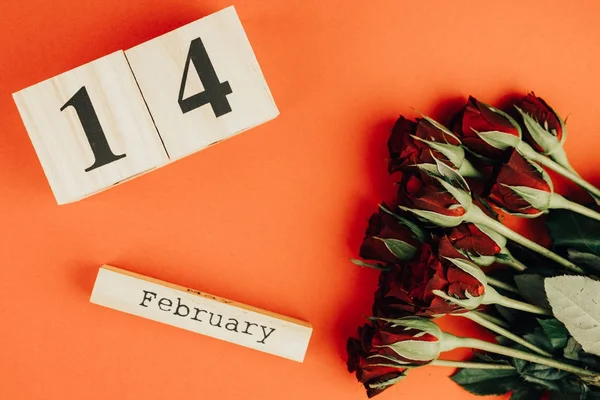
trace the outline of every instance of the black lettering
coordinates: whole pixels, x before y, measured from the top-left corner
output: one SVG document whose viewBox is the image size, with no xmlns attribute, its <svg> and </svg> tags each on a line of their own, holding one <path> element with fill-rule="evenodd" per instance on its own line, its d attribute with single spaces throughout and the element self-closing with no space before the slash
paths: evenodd
<svg viewBox="0 0 600 400">
<path fill-rule="evenodd" d="M 163 309 L 163 305 L 167 307 L 171 307 L 172 305 L 172 301 L 169 299 L 165 298 L 161 298 L 158 304 L 160 310 L 165 311 L 172 311 L 169 309 Z M 163 303 L 164 301 L 164 305 Z M 168 305 L 167 303 L 168 301 Z"/>
<path fill-rule="evenodd" d="M 85 169 L 85 173 L 120 159 L 126 157 L 126 154 L 115 155 L 111 149 L 85 86 L 81 87 L 60 109 L 60 112 L 71 106 L 75 109 L 94 156 L 94 163 L 89 167 Z"/>
<path fill-rule="evenodd" d="M 264 336 L 262 340 L 256 342 L 263 344 L 265 344 L 265 340 L 275 331 L 275 328 L 270 328 L 269 327 L 270 331 L 267 335 L 266 328 L 268 327 L 261 325 L 261 327 Z"/>
<path fill-rule="evenodd" d="M 233 318 L 229 318 L 227 324 L 225 325 L 225 329 L 232 331 L 238 332 L 237 330 L 238 322 L 237 320 Z M 229 328 L 230 325 L 234 326 L 232 327 L 234 328 Z M 234 322 L 229 322 L 229 321 L 233 321 Z"/>
<path fill-rule="evenodd" d="M 199 313 L 203 312 L 205 313 L 209 313 L 205 310 L 203 310 L 196 308 L 194 308 L 195 312 L 195 316 L 191 318 L 199 322 L 201 322 L 203 321 L 197 318 L 199 314 Z"/>
<path fill-rule="evenodd" d="M 207 104 L 210 104 L 216 117 L 219 117 L 232 111 L 231 107 L 226 96 L 232 93 L 231 87 L 228 81 L 221 83 L 212 64 L 202 40 L 199 37 L 191 41 L 189 50 L 184 69 L 178 100 L 181 109 L 184 114 Z M 183 97 L 189 69 L 190 63 L 193 64 L 205 90 L 185 99 Z"/>
<path fill-rule="evenodd" d="M 184 317 L 188 316 L 190 311 L 188 305 L 187 307 L 184 303 L 182 306 L 181 301 L 181 300 L 178 296 L 177 301 L 177 306 L 175 310 L 174 315 Z M 180 308 L 185 308 L 186 312 L 185 314 L 181 314 L 179 311 Z"/>
<path fill-rule="evenodd" d="M 222 314 L 217 314 L 216 315 L 218 315 L 219 319 L 217 323 L 218 324 L 213 324 L 212 320 L 214 315 L 212 312 L 210 313 L 209 324 L 213 326 L 221 327 Z"/>
<path fill-rule="evenodd" d="M 246 328 L 242 333 L 253 335 L 249 331 L 250 326 L 258 326 L 258 324 L 252 323 L 245 321 L 244 321 L 246 324 Z"/>
<path fill-rule="evenodd" d="M 153 299 L 148 295 L 153 295 L 155 299 L 157 296 L 157 294 L 156 293 L 144 290 L 143 289 L 144 295 L 142 302 L 138 305 L 145 307 L 149 307 L 145 304 L 143 304 L 147 301 L 151 301 Z"/>
</svg>

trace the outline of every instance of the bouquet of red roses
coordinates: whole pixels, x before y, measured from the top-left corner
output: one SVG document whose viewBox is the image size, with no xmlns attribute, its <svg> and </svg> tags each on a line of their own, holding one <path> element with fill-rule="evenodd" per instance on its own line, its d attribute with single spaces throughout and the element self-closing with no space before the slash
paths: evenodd
<svg viewBox="0 0 600 400">
<path fill-rule="evenodd" d="M 454 366 L 461 368 L 451 379 L 473 394 L 494 395 L 512 392 L 512 400 L 541 398 L 548 391 L 562 399 L 600 399 L 600 258 L 600 218 L 595 201 L 590 207 L 571 201 L 557 193 L 546 168 L 575 182 L 597 202 L 600 198 L 600 190 L 582 178 L 571 166 L 563 147 L 566 136 L 565 123 L 545 101 L 531 93 L 524 98 L 508 113 L 471 98 L 449 128 L 426 116 L 413 121 L 400 117 L 393 128 L 389 142 L 389 172 L 396 177 L 398 193 L 394 206 L 383 204 L 370 219 L 357 264 L 379 269 L 380 277 L 371 315 L 366 324 L 358 329 L 358 337 L 347 340 L 348 368 L 364 386 L 369 397 L 375 396 L 404 378 L 411 369 L 429 365 Z M 510 229 L 499 220 L 499 212 L 527 218 L 547 215 L 546 224 L 554 245 L 548 249 Z M 469 319 L 498 334 L 496 343 L 452 335 L 440 329 L 434 319 L 447 315 Z M 475 362 L 456 362 L 443 359 L 443 353 L 459 347 L 473 348 Z"/>
</svg>

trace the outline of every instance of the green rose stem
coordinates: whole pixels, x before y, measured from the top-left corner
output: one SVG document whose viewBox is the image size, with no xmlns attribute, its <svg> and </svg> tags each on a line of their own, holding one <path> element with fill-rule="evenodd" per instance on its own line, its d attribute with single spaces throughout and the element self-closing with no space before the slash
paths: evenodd
<svg viewBox="0 0 600 400">
<path fill-rule="evenodd" d="M 484 295 L 477 297 L 469 296 L 467 292 L 468 299 L 457 299 L 447 294 L 440 290 L 433 290 L 432 293 L 449 302 L 471 310 L 478 308 L 481 304 L 495 304 L 514 309 L 535 314 L 546 315 L 552 315 L 550 310 L 527 303 L 512 299 L 505 296 L 501 295 L 494 289 L 490 286 L 486 285 Z"/>
<path fill-rule="evenodd" d="M 502 289 L 506 291 L 514 293 L 519 294 L 519 291 L 514 287 L 508 284 L 496 279 L 487 276 L 488 285 L 489 284 L 497 288 Z"/>
<path fill-rule="evenodd" d="M 558 263 L 564 267 L 578 274 L 584 274 L 585 272 L 579 267 L 573 263 L 548 249 L 515 232 L 498 221 L 485 214 L 479 207 L 472 205 L 465 215 L 465 221 L 485 226 L 506 237 L 506 238 L 516 242 L 527 248 L 540 254 Z"/>
<path fill-rule="evenodd" d="M 495 290 L 491 287 L 487 286 L 485 292 L 483 296 L 484 298 L 482 304 L 495 304 L 522 311 L 536 314 L 547 315 L 552 315 L 551 311 L 548 309 L 540 307 L 527 303 L 512 299 L 508 297 L 501 295 Z"/>
<path fill-rule="evenodd" d="M 502 320 L 491 315 L 476 311 L 468 311 L 471 313 L 477 314 L 479 317 L 484 319 L 504 328 L 508 328 L 509 326 L 506 322 Z"/>
<path fill-rule="evenodd" d="M 511 370 L 515 369 L 513 366 L 506 364 L 479 363 L 475 362 L 462 361 L 444 360 L 436 359 L 425 365 L 426 366 L 430 365 L 444 367 L 463 368 L 482 369 L 507 370 Z M 417 366 L 405 366 L 408 368 L 415 368 L 423 366 L 421 365 Z"/>
<path fill-rule="evenodd" d="M 563 166 L 549 158 L 535 151 L 531 146 L 524 142 L 520 142 L 516 147 L 525 157 L 542 165 L 571 180 L 590 193 L 593 197 L 600 198 L 600 190 L 585 180 L 577 173 Z"/>
<path fill-rule="evenodd" d="M 593 210 L 582 205 L 569 200 L 560 195 L 552 194 L 550 202 L 550 208 L 559 209 L 566 209 L 593 219 L 600 221 L 600 213 Z"/>
<path fill-rule="evenodd" d="M 452 314 L 450 315 L 466 318 L 476 323 L 489 330 L 505 337 L 539 354 L 547 357 L 551 357 L 551 354 L 538 347 L 521 337 L 513 333 L 508 330 L 489 321 L 484 318 L 478 313 L 470 311 L 472 312 Z"/>
<path fill-rule="evenodd" d="M 499 253 L 507 257 L 496 257 L 495 260 L 496 263 L 505 265 L 509 266 L 518 271 L 522 272 L 526 270 L 527 266 L 515 258 L 506 248 L 505 248 Z"/>
<path fill-rule="evenodd" d="M 572 373 L 584 378 L 599 378 L 600 374 L 581 368 L 548 358 L 518 350 L 477 339 L 471 338 L 455 336 L 442 331 L 439 340 L 442 352 L 453 350 L 457 348 L 471 348 L 519 359 L 543 365 Z"/>
</svg>

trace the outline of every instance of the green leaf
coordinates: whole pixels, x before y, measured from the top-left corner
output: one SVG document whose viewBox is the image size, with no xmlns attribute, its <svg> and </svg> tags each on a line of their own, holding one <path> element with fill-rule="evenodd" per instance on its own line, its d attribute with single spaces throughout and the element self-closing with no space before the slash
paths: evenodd
<svg viewBox="0 0 600 400">
<path fill-rule="evenodd" d="M 514 280 L 518 290 L 522 297 L 528 302 L 537 306 L 545 308 L 550 308 L 550 305 L 547 300 L 544 285 L 544 277 L 536 274 L 522 274 L 514 276 Z"/>
<path fill-rule="evenodd" d="M 501 395 L 517 389 L 523 385 L 523 381 L 515 370 L 501 370 L 473 369 L 470 368 L 466 369 L 461 369 L 450 378 L 456 383 L 469 392 L 476 395 Z"/>
<path fill-rule="evenodd" d="M 582 349 L 581 345 L 577 342 L 574 338 L 570 337 L 567 342 L 566 346 L 563 350 L 563 356 L 568 359 L 576 361 L 580 360 L 579 359 L 579 353 Z"/>
<path fill-rule="evenodd" d="M 382 264 L 368 263 L 361 260 L 355 259 L 351 259 L 351 262 L 357 265 L 362 267 L 366 267 L 382 271 L 388 271 L 391 269 L 390 268 Z"/>
<path fill-rule="evenodd" d="M 592 391 L 588 386 L 579 379 L 575 378 L 570 378 L 560 381 L 560 391 L 550 393 L 550 399 L 555 400 L 597 400 L 600 395 L 597 390 Z"/>
<path fill-rule="evenodd" d="M 561 247 L 567 249 L 574 249 L 585 253 L 589 253 L 600 256 L 600 222 L 573 212 L 565 210 L 554 210 L 549 213 L 546 221 L 554 246 Z"/>
<path fill-rule="evenodd" d="M 531 400 L 540 399 L 544 392 L 544 391 L 535 387 L 529 386 L 525 386 L 514 390 L 509 400 Z"/>
<path fill-rule="evenodd" d="M 528 376 L 534 377 L 534 378 L 546 381 L 557 381 L 562 379 L 570 375 L 570 373 L 554 368 L 549 367 L 544 365 L 533 363 L 529 363 L 524 370 L 523 377 Z"/>
<path fill-rule="evenodd" d="M 569 336 L 569 332 L 561 322 L 556 319 L 553 318 L 549 319 L 537 319 L 550 343 L 554 349 L 562 349 L 566 347 Z"/>
<path fill-rule="evenodd" d="M 560 387 L 555 383 L 551 381 L 543 379 L 528 375 L 524 375 L 522 376 L 524 380 L 530 383 L 536 384 L 545 388 L 551 391 L 560 391 Z"/>
<path fill-rule="evenodd" d="M 591 271 L 600 272 L 600 256 L 590 253 L 582 252 L 578 250 L 574 249 L 568 249 L 567 251 L 568 259 L 577 265 L 585 267 Z"/>
<path fill-rule="evenodd" d="M 396 257 L 401 260 L 408 260 L 412 259 L 415 255 L 417 249 L 413 246 L 403 241 L 396 239 L 375 237 L 372 238 L 382 241 L 390 252 Z"/>
<path fill-rule="evenodd" d="M 550 341 L 541 327 L 537 326 L 534 330 L 522 336 L 525 338 L 525 339 L 539 347 L 551 353 L 553 349 Z"/>
<path fill-rule="evenodd" d="M 585 351 L 600 356 L 600 282 L 581 276 L 564 276 L 546 278 L 545 283 L 546 293 L 555 317 L 565 325 L 571 335 L 580 343 Z"/>
</svg>

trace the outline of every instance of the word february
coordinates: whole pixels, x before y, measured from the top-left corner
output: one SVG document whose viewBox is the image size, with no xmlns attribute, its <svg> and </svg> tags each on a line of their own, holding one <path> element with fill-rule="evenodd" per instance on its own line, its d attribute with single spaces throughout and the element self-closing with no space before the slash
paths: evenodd
<svg viewBox="0 0 600 400">
<path fill-rule="evenodd" d="M 99 270 L 90 300 L 92 303 L 208 336 L 296 361 L 303 362 L 313 328 L 308 323 L 191 289 L 144 276 L 106 265 Z M 148 334 L 153 334 L 149 328 Z M 199 340 L 199 346 L 204 345 Z M 106 318 L 111 318 L 107 313 Z"/>
<path fill-rule="evenodd" d="M 197 307 L 191 307 L 183 303 L 180 297 L 177 297 L 176 305 L 170 298 L 163 297 L 153 303 L 158 309 L 164 312 L 172 312 L 174 316 L 185 318 L 189 318 L 200 323 L 207 321 L 210 326 L 218 328 L 223 328 L 229 331 L 249 335 L 254 335 L 251 328 L 258 327 L 262 330 L 262 338 L 256 342 L 264 345 L 266 341 L 276 329 L 248 321 L 242 321 L 242 327 L 238 328 L 240 321 L 232 317 L 227 317 L 226 321 L 223 321 L 223 315 L 212 312 L 205 309 L 201 309 Z M 157 299 L 158 294 L 154 292 L 143 290 L 143 299 L 139 305 L 143 307 L 149 307 L 153 300 Z M 200 319 L 201 315 L 204 319 Z"/>
</svg>

